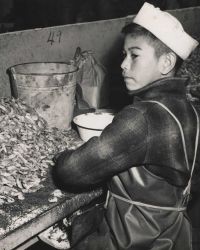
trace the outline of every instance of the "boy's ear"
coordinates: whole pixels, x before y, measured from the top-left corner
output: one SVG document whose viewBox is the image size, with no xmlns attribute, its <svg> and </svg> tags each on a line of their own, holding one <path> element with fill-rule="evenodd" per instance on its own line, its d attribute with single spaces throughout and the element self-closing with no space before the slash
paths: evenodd
<svg viewBox="0 0 200 250">
<path fill-rule="evenodd" d="M 174 71 L 175 66 L 177 58 L 174 52 L 171 52 L 161 55 L 160 60 L 160 71 L 162 75 L 166 75 Z"/>
</svg>

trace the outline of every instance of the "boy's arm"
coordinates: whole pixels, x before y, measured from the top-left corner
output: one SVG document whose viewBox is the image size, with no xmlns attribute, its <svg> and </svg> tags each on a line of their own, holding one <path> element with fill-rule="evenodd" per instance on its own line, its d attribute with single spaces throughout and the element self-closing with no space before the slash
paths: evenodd
<svg viewBox="0 0 200 250">
<path fill-rule="evenodd" d="M 135 165 L 143 163 L 145 157 L 146 149 L 147 127 L 145 118 L 141 112 L 132 108 L 125 108 L 123 111 L 116 115 L 112 123 L 105 128 L 100 137 L 94 137 L 84 144 L 81 147 L 74 151 L 65 152 L 58 157 L 54 170 L 54 174 L 59 183 L 62 183 L 66 188 L 69 187 L 85 188 L 94 186 L 103 183 L 113 176 L 130 168 Z"/>
</svg>

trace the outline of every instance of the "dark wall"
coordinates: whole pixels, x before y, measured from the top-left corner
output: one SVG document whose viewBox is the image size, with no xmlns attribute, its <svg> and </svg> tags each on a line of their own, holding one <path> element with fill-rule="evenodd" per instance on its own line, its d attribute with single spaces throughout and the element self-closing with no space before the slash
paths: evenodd
<svg viewBox="0 0 200 250">
<path fill-rule="evenodd" d="M 111 19 L 136 14 L 145 1 L 143 0 L 0 0 L 0 33 L 11 31 L 22 30 L 26 29 L 47 27 L 68 24 Z M 162 9 L 166 9 L 168 10 L 196 6 L 200 5 L 198 0 L 146 0 L 149 2 Z"/>
</svg>

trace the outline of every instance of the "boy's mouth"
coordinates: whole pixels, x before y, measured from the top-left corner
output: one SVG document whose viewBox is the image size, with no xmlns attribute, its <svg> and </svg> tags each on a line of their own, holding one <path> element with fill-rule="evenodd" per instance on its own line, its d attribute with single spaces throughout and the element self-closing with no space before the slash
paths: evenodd
<svg viewBox="0 0 200 250">
<path fill-rule="evenodd" d="M 132 79 L 134 78 L 128 75 L 124 72 L 122 72 L 122 75 L 124 79 Z"/>
<path fill-rule="evenodd" d="M 134 78 L 132 77 L 127 76 L 123 76 L 124 78 L 124 80 L 134 80 Z"/>
</svg>

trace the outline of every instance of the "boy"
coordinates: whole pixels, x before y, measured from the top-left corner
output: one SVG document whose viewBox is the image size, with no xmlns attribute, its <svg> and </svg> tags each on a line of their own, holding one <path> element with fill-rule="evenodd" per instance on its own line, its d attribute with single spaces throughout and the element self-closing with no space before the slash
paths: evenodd
<svg viewBox="0 0 200 250">
<path fill-rule="evenodd" d="M 145 3 L 130 25 L 125 26 L 122 32 L 125 36 L 124 45 L 124 59 L 121 66 L 124 79 L 127 89 L 134 97 L 134 103 L 126 107 L 116 115 L 112 123 L 103 132 L 99 138 L 94 137 L 77 150 L 61 154 L 56 162 L 55 173 L 60 182 L 64 184 L 66 188 L 75 188 L 80 191 L 107 182 L 109 191 L 107 199 L 104 219 L 99 227 L 101 233 L 95 247 L 88 244 L 87 248 L 83 247 L 79 249 L 106 249 L 110 250 L 119 249 L 157 249 L 162 250 L 166 249 L 182 250 L 191 249 L 191 242 L 190 225 L 185 212 L 187 205 L 193 173 L 199 170 L 200 149 L 199 145 L 199 115 L 196 110 L 186 98 L 186 79 L 173 77 L 182 60 L 185 60 L 199 43 L 186 33 L 177 19 L 150 4 Z"/>
</svg>

